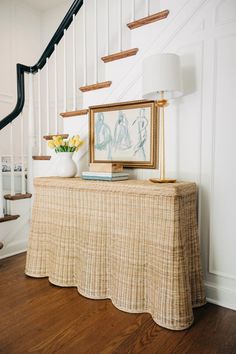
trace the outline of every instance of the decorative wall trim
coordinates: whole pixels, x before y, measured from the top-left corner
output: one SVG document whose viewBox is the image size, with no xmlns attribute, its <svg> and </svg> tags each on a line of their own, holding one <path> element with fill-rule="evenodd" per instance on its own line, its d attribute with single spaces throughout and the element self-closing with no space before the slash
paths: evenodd
<svg viewBox="0 0 236 354">
<path fill-rule="evenodd" d="M 4 253 L 4 247 L 1 251 L 0 258 L 1 259 L 16 255 L 23 252 L 26 252 L 27 248 L 27 240 L 22 240 L 12 243 L 7 247 L 6 248 Z"/>
<path fill-rule="evenodd" d="M 215 38 L 214 43 L 214 47 L 213 51 L 214 55 L 213 81 L 213 89 L 214 87 L 213 96 L 212 123 L 212 138 L 211 161 L 211 167 L 210 190 L 210 204 L 211 208 L 210 209 L 209 222 L 210 226 L 209 233 L 209 273 L 215 275 L 234 280 L 236 280 L 236 275 L 234 274 L 222 272 L 215 270 L 213 264 L 214 255 L 213 247 L 210 246 L 213 244 L 212 230 L 213 228 L 213 218 L 215 207 L 214 199 L 215 187 L 215 163 L 216 155 L 215 157 L 216 137 L 216 106 L 217 84 L 217 51 L 218 41 L 227 38 L 231 37 L 236 36 L 236 33 L 229 33 L 227 34 L 219 35 Z"/>
<path fill-rule="evenodd" d="M 236 291 L 232 290 L 228 288 L 221 287 L 212 283 L 208 282 L 205 282 L 205 287 L 206 291 L 207 301 L 214 304 L 235 310 L 236 310 Z"/>
</svg>

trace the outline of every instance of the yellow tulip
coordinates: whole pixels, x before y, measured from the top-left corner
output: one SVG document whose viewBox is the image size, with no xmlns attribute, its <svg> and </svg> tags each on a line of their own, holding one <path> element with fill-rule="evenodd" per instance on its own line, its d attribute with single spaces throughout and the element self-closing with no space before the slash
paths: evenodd
<svg viewBox="0 0 236 354">
<path fill-rule="evenodd" d="M 58 140 L 62 140 L 62 136 L 58 135 L 59 136 L 53 136 L 53 140 L 55 141 Z"/>
<path fill-rule="evenodd" d="M 74 141 L 74 146 L 78 148 L 78 147 L 82 145 L 83 141 L 81 139 L 79 135 L 77 135 L 73 137 Z"/>
<path fill-rule="evenodd" d="M 65 143 L 62 137 L 60 136 L 53 136 L 53 141 L 55 145 L 55 147 L 57 147 L 64 146 L 65 144 Z"/>
<path fill-rule="evenodd" d="M 75 139 L 71 138 L 69 140 L 69 147 L 74 147 L 74 140 Z"/>
<path fill-rule="evenodd" d="M 49 140 L 48 143 L 48 147 L 52 149 L 54 149 L 56 147 L 53 140 Z"/>
</svg>

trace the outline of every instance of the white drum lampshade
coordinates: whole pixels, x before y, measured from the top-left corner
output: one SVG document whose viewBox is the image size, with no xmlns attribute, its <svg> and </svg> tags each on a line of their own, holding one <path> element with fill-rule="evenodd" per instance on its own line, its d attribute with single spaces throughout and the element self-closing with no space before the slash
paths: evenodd
<svg viewBox="0 0 236 354">
<path fill-rule="evenodd" d="M 175 179 L 167 179 L 165 175 L 165 150 L 164 109 L 167 104 L 167 99 L 176 98 L 182 96 L 182 80 L 180 60 L 177 54 L 164 53 L 166 54 L 157 54 L 144 59 L 143 66 L 143 98 L 151 100 L 156 100 L 160 113 L 159 145 L 160 177 L 159 179 L 149 179 L 153 182 L 158 183 L 172 183 L 176 181 Z"/>
<path fill-rule="evenodd" d="M 181 69 L 179 56 L 175 54 L 169 53 L 165 53 L 163 54 L 158 54 L 145 58 L 143 62 L 143 98 L 147 99 L 151 99 L 158 100 L 160 92 L 164 92 L 164 97 L 167 99 L 175 98 L 182 95 L 182 86 Z"/>
</svg>

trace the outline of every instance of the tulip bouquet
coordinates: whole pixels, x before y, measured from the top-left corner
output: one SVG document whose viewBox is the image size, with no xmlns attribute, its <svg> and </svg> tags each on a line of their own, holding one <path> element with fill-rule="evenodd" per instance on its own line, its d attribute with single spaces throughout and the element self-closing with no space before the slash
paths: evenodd
<svg viewBox="0 0 236 354">
<path fill-rule="evenodd" d="M 76 135 L 71 138 L 67 140 L 64 140 L 62 136 L 53 136 L 52 140 L 49 140 L 48 143 L 48 147 L 55 150 L 56 153 L 63 152 L 73 152 L 78 151 L 81 146 L 82 146 L 84 142 L 80 137 L 79 135 Z"/>
</svg>

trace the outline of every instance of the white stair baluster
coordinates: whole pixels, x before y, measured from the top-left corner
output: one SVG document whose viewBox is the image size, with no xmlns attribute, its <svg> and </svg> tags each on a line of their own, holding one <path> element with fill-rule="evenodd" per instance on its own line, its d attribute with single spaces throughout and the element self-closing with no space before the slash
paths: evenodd
<svg viewBox="0 0 236 354">
<path fill-rule="evenodd" d="M 55 53 L 54 60 L 54 82 L 55 100 L 55 133 L 58 134 L 58 90 L 57 73 L 57 45 L 55 45 L 54 48 L 54 55 Z"/>
<path fill-rule="evenodd" d="M 2 157 L 0 154 L 0 218 L 4 217 L 3 208 L 3 182 L 2 167 Z"/>
<path fill-rule="evenodd" d="M 25 169 L 24 152 L 24 116 L 22 112 L 21 113 L 21 118 L 20 116 L 21 122 L 21 193 L 24 194 L 26 193 L 25 180 Z"/>
<path fill-rule="evenodd" d="M 87 84 L 87 51 L 86 34 L 86 2 L 84 2 L 83 7 L 84 5 L 83 16 L 83 46 L 84 68 L 84 86 L 88 85 Z"/>
<path fill-rule="evenodd" d="M 34 105 L 33 84 L 33 74 L 29 74 L 29 101 L 28 122 L 28 154 L 27 175 L 27 191 L 28 193 L 32 193 L 33 189 L 33 169 L 32 156 L 34 144 Z"/>
<path fill-rule="evenodd" d="M 107 0 L 107 7 L 106 5 L 107 11 L 107 47 L 106 51 L 107 53 L 107 57 L 109 54 L 109 0 Z"/>
<path fill-rule="evenodd" d="M 67 51 L 66 43 L 67 43 L 66 39 L 66 35 L 67 33 L 65 28 L 64 31 L 64 39 L 63 56 L 63 74 L 64 82 L 63 99 L 63 109 L 65 113 L 67 110 L 67 60 L 66 49 Z"/>
<path fill-rule="evenodd" d="M 38 74 L 38 146 L 39 156 L 42 155 L 42 127 L 41 120 L 42 122 L 41 111 L 41 72 L 39 69 Z M 22 116 L 22 122 L 23 120 L 23 114 Z M 22 133 L 23 135 L 23 132 Z"/>
<path fill-rule="evenodd" d="M 76 18 L 74 13 L 73 17 L 72 30 L 72 69 L 73 93 L 73 110 L 76 110 L 76 37 L 75 30 Z"/>
<path fill-rule="evenodd" d="M 94 23 L 95 35 L 94 52 L 94 56 L 95 60 L 94 65 L 94 71 L 95 83 L 98 83 L 98 62 L 97 43 L 97 37 L 98 39 L 97 32 L 97 0 L 94 0 Z"/>
<path fill-rule="evenodd" d="M 11 195 L 15 195 L 15 191 L 14 174 L 14 149 L 13 132 L 13 122 L 11 122 L 10 125 L 10 158 L 11 170 L 10 179 L 11 191 Z"/>
<path fill-rule="evenodd" d="M 119 0 L 119 12 L 118 16 L 119 24 L 118 33 L 118 37 L 119 51 L 122 51 L 122 0 Z"/>
<path fill-rule="evenodd" d="M 50 133 L 50 117 L 49 96 L 49 68 L 48 57 L 46 60 L 46 127 L 47 135 L 51 134 Z"/>
<path fill-rule="evenodd" d="M 146 0 L 146 16 L 149 16 L 150 14 L 150 1 L 148 0 Z"/>
<path fill-rule="evenodd" d="M 131 22 L 135 21 L 135 0 L 132 0 L 132 13 Z"/>
</svg>

